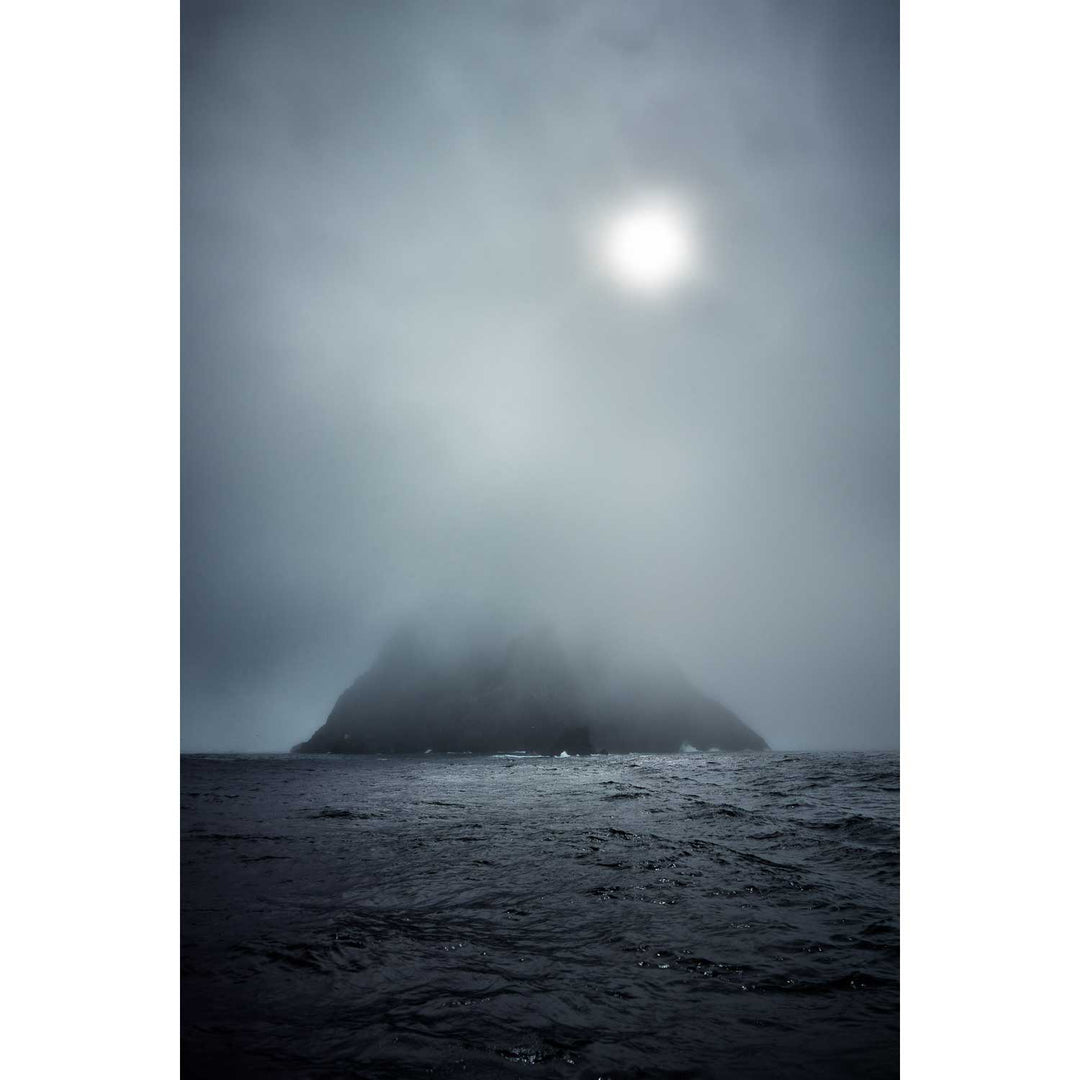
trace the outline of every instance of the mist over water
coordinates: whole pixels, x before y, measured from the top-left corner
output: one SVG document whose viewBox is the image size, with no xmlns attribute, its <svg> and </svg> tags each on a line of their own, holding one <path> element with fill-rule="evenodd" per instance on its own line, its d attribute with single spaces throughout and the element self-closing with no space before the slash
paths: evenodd
<svg viewBox="0 0 1080 1080">
<path fill-rule="evenodd" d="M 182 15 L 182 737 L 185 750 L 283 750 L 309 736 L 404 619 L 455 628 L 457 606 L 486 613 L 471 622 L 524 627 L 540 620 L 604 638 L 626 633 L 671 657 L 700 689 L 724 702 L 775 748 L 895 747 L 898 709 L 898 53 L 896 5 L 885 3 L 319 3 L 184 3 Z M 693 233 L 694 269 L 673 288 L 644 296 L 624 287 L 596 257 L 595 233 L 624 207 L 657 194 L 677 205 Z"/>
<path fill-rule="evenodd" d="M 185 1076 L 877 1077 L 897 1072 L 898 984 L 898 11 L 894 2 L 732 0 L 184 1 L 182 5 L 182 750 L 320 752 L 182 754 L 182 1065 Z"/>
</svg>

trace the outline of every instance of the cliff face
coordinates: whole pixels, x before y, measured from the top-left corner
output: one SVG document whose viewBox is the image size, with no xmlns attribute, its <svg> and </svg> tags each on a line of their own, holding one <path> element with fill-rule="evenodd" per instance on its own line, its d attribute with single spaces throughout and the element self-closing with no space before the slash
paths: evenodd
<svg viewBox="0 0 1080 1080">
<path fill-rule="evenodd" d="M 626 662 L 593 649 L 569 655 L 553 632 L 541 628 L 515 638 L 505 648 L 485 648 L 451 659 L 430 646 L 416 630 L 406 628 L 390 639 L 371 668 L 340 696 L 324 725 L 294 751 L 351 753 L 448 751 L 490 753 L 524 750 L 542 754 L 608 752 L 676 752 L 686 742 L 700 749 L 765 749 L 766 743 L 726 708 L 697 691 L 675 666 L 658 661 Z"/>
</svg>

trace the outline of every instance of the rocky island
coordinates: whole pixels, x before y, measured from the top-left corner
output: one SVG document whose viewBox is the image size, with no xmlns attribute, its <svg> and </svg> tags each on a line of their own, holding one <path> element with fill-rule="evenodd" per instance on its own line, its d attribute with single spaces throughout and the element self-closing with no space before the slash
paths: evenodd
<svg viewBox="0 0 1080 1080">
<path fill-rule="evenodd" d="M 539 627 L 498 645 L 490 643 L 447 653 L 414 627 L 405 627 L 388 641 L 371 667 L 340 696 L 325 723 L 293 752 L 322 753 L 526 752 L 543 754 L 611 752 L 676 752 L 687 747 L 724 750 L 767 749 L 766 743 L 731 711 L 697 690 L 674 664 L 651 656 L 630 659 L 598 646 L 568 651 L 552 628 Z"/>
</svg>

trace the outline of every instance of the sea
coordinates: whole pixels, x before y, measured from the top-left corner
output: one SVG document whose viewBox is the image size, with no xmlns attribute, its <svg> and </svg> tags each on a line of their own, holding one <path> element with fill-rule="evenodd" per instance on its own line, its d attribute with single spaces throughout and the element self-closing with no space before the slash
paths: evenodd
<svg viewBox="0 0 1080 1080">
<path fill-rule="evenodd" d="M 184 1077 L 275 1077 L 784 1078 L 893 1077 L 899 1072 L 899 762 L 896 753 L 690 752 L 680 754 L 564 757 L 437 755 L 181 755 L 181 1064 Z"/>
</svg>

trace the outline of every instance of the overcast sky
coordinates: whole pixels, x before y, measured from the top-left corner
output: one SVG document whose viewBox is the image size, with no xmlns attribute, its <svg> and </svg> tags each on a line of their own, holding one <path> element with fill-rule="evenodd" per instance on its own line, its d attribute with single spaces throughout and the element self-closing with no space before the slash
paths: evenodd
<svg viewBox="0 0 1080 1080">
<path fill-rule="evenodd" d="M 894 2 L 606 0 L 591 2 L 215 2 L 182 7 L 182 748 L 277 751 L 309 736 L 399 619 L 432 603 L 466 602 L 562 623 L 637 628 L 777 748 L 892 748 L 898 744 L 898 13 Z M 659 194 L 681 210 L 697 253 L 694 273 L 656 296 L 627 290 L 596 255 L 596 231 L 623 207 Z"/>
</svg>

